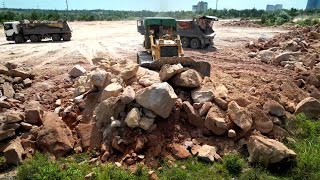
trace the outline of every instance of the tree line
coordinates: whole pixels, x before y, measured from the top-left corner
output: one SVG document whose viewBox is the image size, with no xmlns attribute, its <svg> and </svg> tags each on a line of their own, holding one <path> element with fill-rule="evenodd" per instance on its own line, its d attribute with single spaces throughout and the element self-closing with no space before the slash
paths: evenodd
<svg viewBox="0 0 320 180">
<path fill-rule="evenodd" d="M 148 11 L 145 10 L 141 11 L 128 11 L 106 10 L 68 10 L 70 11 L 62 10 L 45 10 L 23 9 L 2 9 L 0 12 L 0 22 L 11 21 L 17 21 L 26 19 L 31 20 L 47 20 L 54 21 L 58 20 L 79 21 L 107 21 L 126 20 L 130 20 L 142 18 L 147 17 L 173 17 L 179 19 L 190 19 L 197 16 L 204 15 L 209 15 L 216 16 L 221 19 L 234 18 L 249 18 L 260 19 L 263 24 L 271 25 L 276 24 L 282 24 L 290 21 L 295 17 L 301 15 L 312 15 L 319 14 L 320 10 L 309 10 L 307 11 L 295 9 L 277 11 L 275 12 L 267 12 L 263 10 L 252 9 L 238 10 L 232 9 L 228 9 L 218 10 L 210 9 L 204 12 L 196 13 L 189 11 L 160 12 Z"/>
</svg>

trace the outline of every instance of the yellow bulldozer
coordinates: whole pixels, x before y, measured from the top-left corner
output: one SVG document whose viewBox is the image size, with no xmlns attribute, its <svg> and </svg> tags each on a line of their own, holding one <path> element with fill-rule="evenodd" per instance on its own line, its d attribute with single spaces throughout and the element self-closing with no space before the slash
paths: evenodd
<svg viewBox="0 0 320 180">
<path fill-rule="evenodd" d="M 184 57 L 184 52 L 179 35 L 177 35 L 177 23 L 176 19 L 172 18 L 164 17 L 154 17 L 150 18 L 146 18 L 143 20 L 138 20 L 137 23 L 138 32 L 144 36 L 144 41 L 143 45 L 146 51 L 139 52 L 137 55 L 137 61 L 140 66 L 150 69 L 155 70 L 160 70 L 163 65 L 168 64 L 179 64 L 179 63 L 185 67 L 188 67 L 196 70 L 200 73 L 205 76 L 210 76 L 211 65 L 208 62 L 196 61 L 188 57 Z"/>
</svg>

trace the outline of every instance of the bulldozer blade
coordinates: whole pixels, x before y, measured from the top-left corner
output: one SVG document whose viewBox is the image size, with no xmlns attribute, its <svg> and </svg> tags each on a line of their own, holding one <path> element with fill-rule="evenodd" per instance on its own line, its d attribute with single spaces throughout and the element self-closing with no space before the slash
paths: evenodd
<svg viewBox="0 0 320 180">
<path fill-rule="evenodd" d="M 168 64 L 172 65 L 175 64 L 180 64 L 184 67 L 185 67 L 196 70 L 198 72 L 204 76 L 208 76 L 210 77 L 211 66 L 210 63 L 202 61 L 196 61 L 188 57 L 164 57 L 159 60 L 151 61 L 150 61 L 147 63 L 141 63 L 140 65 L 143 67 L 153 70 L 159 71 L 163 65 Z"/>
</svg>

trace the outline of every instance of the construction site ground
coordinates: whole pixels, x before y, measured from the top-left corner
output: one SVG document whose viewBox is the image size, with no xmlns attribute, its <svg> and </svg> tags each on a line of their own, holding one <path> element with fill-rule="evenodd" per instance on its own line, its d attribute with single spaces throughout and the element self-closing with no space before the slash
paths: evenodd
<svg viewBox="0 0 320 180">
<path fill-rule="evenodd" d="M 55 43 L 51 41 L 45 41 L 38 43 L 31 43 L 15 44 L 12 42 L 7 42 L 3 33 L 0 34 L 0 59 L 2 63 L 9 62 L 16 62 L 33 69 L 37 74 L 36 83 L 46 82 L 52 87 L 56 87 L 63 82 L 74 65 L 79 64 L 90 70 L 93 58 L 110 58 L 114 59 L 121 58 L 126 58 L 136 62 L 136 53 L 144 48 L 142 47 L 143 37 L 136 31 L 136 21 L 119 21 L 105 22 L 72 22 L 73 34 L 72 41 Z M 272 65 L 265 64 L 255 59 L 250 59 L 247 55 L 248 51 L 245 48 L 245 43 L 260 38 L 258 37 L 270 38 L 279 33 L 286 32 L 286 30 L 278 28 L 256 28 L 234 27 L 223 27 L 224 21 L 215 22 L 214 29 L 217 34 L 215 40 L 215 50 L 213 48 L 202 50 L 185 49 L 185 55 L 191 57 L 196 60 L 205 60 L 212 64 L 211 78 L 216 82 L 225 84 L 229 90 L 231 96 L 241 96 L 241 94 L 233 94 L 233 92 L 242 92 L 246 93 L 254 88 L 255 91 L 263 88 L 263 84 L 276 78 L 290 78 L 290 71 L 281 69 Z M 33 86 L 27 90 L 32 95 L 29 91 L 46 93 L 49 89 L 45 87 Z M 52 109 L 55 107 L 50 107 L 50 101 L 48 101 L 47 108 Z"/>
</svg>

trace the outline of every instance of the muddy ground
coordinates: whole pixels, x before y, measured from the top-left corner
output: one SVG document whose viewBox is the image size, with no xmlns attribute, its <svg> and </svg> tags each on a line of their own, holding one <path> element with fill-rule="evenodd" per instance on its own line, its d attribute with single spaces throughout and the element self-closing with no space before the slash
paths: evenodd
<svg viewBox="0 0 320 180">
<path fill-rule="evenodd" d="M 30 98 L 33 93 L 48 91 L 48 86 L 44 87 L 40 82 L 47 82 L 52 87 L 56 87 L 68 77 L 67 73 L 75 64 L 80 64 L 88 69 L 91 68 L 92 58 L 124 58 L 136 60 L 136 54 L 139 50 L 143 50 L 142 43 L 144 38 L 136 31 L 136 21 L 121 21 L 117 22 L 72 22 L 73 34 L 72 41 L 68 42 L 55 43 L 50 41 L 35 43 L 14 44 L 13 42 L 7 42 L 3 33 L 0 34 L 0 57 L 1 63 L 10 62 L 17 62 L 23 64 L 24 67 L 29 67 L 34 69 L 37 75 L 36 83 L 28 90 Z M 229 90 L 232 96 L 242 96 L 241 92 L 246 93 L 249 91 L 257 91 L 262 88 L 264 84 L 270 80 L 277 78 L 286 78 L 290 77 L 290 71 L 270 65 L 263 64 L 255 59 L 251 59 L 247 57 L 247 51 L 243 45 L 249 41 L 258 39 L 259 37 L 270 38 L 279 33 L 287 31 L 279 28 L 255 28 L 233 27 L 225 27 L 221 24 L 225 23 L 221 21 L 215 24 L 215 30 L 217 34 L 215 41 L 216 50 L 211 49 L 199 50 L 185 49 L 186 56 L 189 56 L 197 60 L 202 60 L 209 61 L 212 65 L 212 71 L 211 76 L 214 81 L 225 84 Z M 56 100 L 53 96 L 51 100 L 43 103 L 48 104 L 47 109 L 54 109 L 49 105 Z M 232 93 L 237 91 L 237 95 Z"/>
</svg>

